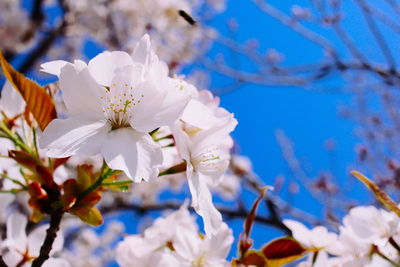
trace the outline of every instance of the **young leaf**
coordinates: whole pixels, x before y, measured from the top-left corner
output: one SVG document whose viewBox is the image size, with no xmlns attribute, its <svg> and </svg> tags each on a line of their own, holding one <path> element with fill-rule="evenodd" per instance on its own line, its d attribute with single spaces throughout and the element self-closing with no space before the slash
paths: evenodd
<svg viewBox="0 0 400 267">
<path fill-rule="evenodd" d="M 252 245 L 252 241 L 250 238 L 251 230 L 256 216 L 256 212 L 259 204 L 261 200 L 262 200 L 268 187 L 264 187 L 261 192 L 259 196 L 253 204 L 251 209 L 245 220 L 244 225 L 244 231 L 241 233 L 239 245 L 239 250 L 242 256 L 246 254 L 246 252 L 250 249 Z"/>
<path fill-rule="evenodd" d="M 285 238 L 280 238 L 272 241 L 265 246 L 261 250 L 263 254 L 266 258 L 268 267 L 278 267 L 287 264 L 304 256 L 307 251 L 307 249 L 302 246 L 299 242 L 290 237 L 283 237 Z"/>
<path fill-rule="evenodd" d="M 27 109 L 30 111 L 37 122 L 42 132 L 50 122 L 57 117 L 55 106 L 51 97 L 46 93 L 45 89 L 33 81 L 27 78 L 12 67 L 6 60 L 0 51 L 0 60 L 3 71 L 7 79 L 19 92 L 24 99 L 27 105 Z"/>
<path fill-rule="evenodd" d="M 258 251 L 251 250 L 250 252 L 249 250 L 243 258 L 241 262 L 242 265 L 247 266 L 265 267 L 267 263 L 266 264 L 266 259 L 264 255 Z"/>
<path fill-rule="evenodd" d="M 385 206 L 392 211 L 398 216 L 400 217 L 400 209 L 397 204 L 393 201 L 389 195 L 385 193 L 382 189 L 358 171 L 353 171 L 350 173 L 366 185 L 373 193 L 377 199 L 379 201 Z"/>
<path fill-rule="evenodd" d="M 103 223 L 103 219 L 101 214 L 99 210 L 96 208 L 92 206 L 81 206 L 83 207 L 76 208 L 72 208 L 69 212 L 77 216 L 84 222 L 90 225 L 95 226 L 101 225 Z"/>
</svg>

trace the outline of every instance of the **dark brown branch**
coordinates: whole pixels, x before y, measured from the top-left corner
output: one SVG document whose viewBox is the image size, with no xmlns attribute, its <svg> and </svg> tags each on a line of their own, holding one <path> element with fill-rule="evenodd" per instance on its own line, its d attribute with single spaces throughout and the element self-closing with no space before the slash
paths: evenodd
<svg viewBox="0 0 400 267">
<path fill-rule="evenodd" d="M 44 16 L 42 10 L 42 6 L 43 0 L 35 0 L 34 3 L 30 16 L 31 19 L 35 24 L 40 25 L 42 22 L 44 18 Z"/>
<path fill-rule="evenodd" d="M 0 267 L 8 267 L 8 266 L 4 261 L 2 255 L 0 255 Z"/>
<path fill-rule="evenodd" d="M 57 232 L 59 231 L 61 221 L 64 212 L 61 210 L 54 210 L 51 215 L 50 218 L 50 225 L 46 232 L 46 236 L 44 241 L 41 247 L 39 257 L 34 260 L 32 264 L 32 267 L 38 267 L 42 266 L 45 261 L 50 257 L 50 253 L 52 249 L 53 244 L 57 236 Z"/>
<path fill-rule="evenodd" d="M 116 212 L 121 211 L 133 211 L 141 215 L 150 212 L 155 211 L 159 211 L 171 209 L 175 210 L 180 208 L 182 204 L 175 202 L 169 202 L 160 204 L 142 205 L 137 204 L 133 203 L 127 203 L 122 200 L 118 199 L 113 205 L 108 206 L 104 206 L 100 208 L 101 213 L 104 214 Z M 290 234 L 290 232 L 284 224 L 276 218 L 270 217 L 260 216 L 256 216 L 255 220 L 256 222 L 272 226 L 278 229 L 287 234 Z M 244 219 L 249 213 L 243 208 L 234 209 L 230 209 L 222 207 L 217 207 L 220 212 L 224 216 L 228 219 L 233 219 L 240 218 Z M 193 211 L 192 207 L 189 209 Z"/>
</svg>

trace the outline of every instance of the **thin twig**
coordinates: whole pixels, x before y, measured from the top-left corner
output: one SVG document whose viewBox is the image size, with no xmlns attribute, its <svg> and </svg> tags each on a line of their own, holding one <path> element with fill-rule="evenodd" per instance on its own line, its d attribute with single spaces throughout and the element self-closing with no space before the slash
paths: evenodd
<svg viewBox="0 0 400 267">
<path fill-rule="evenodd" d="M 383 54 L 391 68 L 392 69 L 394 70 L 396 65 L 394 58 L 390 49 L 385 41 L 382 34 L 379 30 L 371 14 L 371 10 L 370 9 L 363 0 L 356 0 L 357 4 L 360 6 L 363 15 L 371 32 L 375 39 Z"/>
</svg>

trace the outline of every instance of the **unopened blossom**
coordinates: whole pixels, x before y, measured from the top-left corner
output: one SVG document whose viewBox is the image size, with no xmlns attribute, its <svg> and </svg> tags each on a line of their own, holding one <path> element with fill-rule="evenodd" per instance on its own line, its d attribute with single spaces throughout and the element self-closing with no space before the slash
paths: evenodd
<svg viewBox="0 0 400 267">
<path fill-rule="evenodd" d="M 128 177 L 137 182 L 155 177 L 158 172 L 158 167 L 164 162 L 160 146 L 154 142 L 149 133 L 161 126 L 171 125 L 179 118 L 190 99 L 183 86 L 176 80 L 168 77 L 168 68 L 155 54 L 152 50 L 149 37 L 145 35 L 137 45 L 131 56 L 124 52 L 103 52 L 91 60 L 87 66 L 83 61 L 76 60 L 73 64 L 62 61 L 54 61 L 42 65 L 44 71 L 59 76 L 60 88 L 69 115 L 68 119 L 57 119 L 52 121 L 45 130 L 39 141 L 41 147 L 46 148 L 48 157 L 65 157 L 73 155 L 92 156 L 100 153 L 111 168 L 124 171 Z"/>
</svg>

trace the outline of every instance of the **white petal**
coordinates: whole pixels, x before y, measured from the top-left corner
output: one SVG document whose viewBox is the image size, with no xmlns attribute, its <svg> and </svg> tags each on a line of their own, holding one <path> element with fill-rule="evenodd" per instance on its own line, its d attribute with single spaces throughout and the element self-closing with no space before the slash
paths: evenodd
<svg viewBox="0 0 400 267">
<path fill-rule="evenodd" d="M 136 182 L 144 180 L 148 181 L 148 180 L 157 176 L 158 174 L 158 167 L 163 163 L 163 156 L 162 151 L 159 145 L 155 143 L 149 135 L 140 133 L 128 128 L 123 128 L 111 131 L 108 135 L 101 152 L 110 168 L 124 171 L 127 176 Z"/>
<path fill-rule="evenodd" d="M 203 243 L 197 232 L 193 232 L 188 230 L 189 229 L 181 229 L 174 238 L 174 243 L 173 241 L 174 248 L 176 252 L 184 261 L 188 261 L 191 262 L 195 260 L 200 256 L 203 249 Z"/>
<path fill-rule="evenodd" d="M 192 205 L 195 210 L 203 219 L 205 231 L 207 236 L 211 236 L 217 233 L 220 226 L 222 222 L 222 217 L 220 213 L 213 204 L 212 200 L 212 196 L 210 190 L 207 185 L 207 181 L 208 177 L 196 172 L 191 172 L 190 168 L 190 164 L 188 164 L 187 176 L 188 180 L 189 188 L 192 195 Z"/>
<path fill-rule="evenodd" d="M 141 63 L 147 66 L 149 55 L 154 52 L 152 52 L 150 38 L 148 34 L 145 34 L 140 40 L 136 46 L 132 54 L 132 58 L 134 62 Z"/>
<path fill-rule="evenodd" d="M 209 254 L 209 258 L 213 258 L 215 260 L 225 260 L 228 255 L 232 245 L 234 239 L 232 231 L 228 226 L 226 223 L 222 223 L 216 234 L 206 241 L 209 241 L 209 249 L 208 247 Z"/>
<path fill-rule="evenodd" d="M 73 155 L 92 156 L 100 153 L 102 145 L 110 129 L 110 127 L 105 120 L 99 121 L 94 121 L 90 119 L 82 118 L 78 116 L 74 116 L 64 120 L 58 119 L 52 121 L 46 128 L 39 140 L 40 148 L 47 149 L 47 156 L 59 158 L 62 157 L 67 157 Z"/>
<path fill-rule="evenodd" d="M 309 247 L 311 246 L 310 237 L 311 239 L 311 230 L 301 223 L 293 220 L 286 219 L 282 221 L 292 232 L 293 237 L 297 240 L 302 244 Z"/>
<path fill-rule="evenodd" d="M 60 258 L 49 258 L 49 259 L 45 261 L 45 263 L 41 266 L 46 267 L 69 267 L 71 266 L 69 262 L 67 260 Z"/>
<path fill-rule="evenodd" d="M 6 113 L 7 116 L 11 118 L 19 114 L 23 113 L 26 105 L 24 100 L 19 92 L 13 87 L 11 83 L 7 81 L 3 87 L 1 91 L 0 106 L 0 110 Z"/>
<path fill-rule="evenodd" d="M 135 114 L 132 119 L 132 127 L 142 132 L 149 132 L 161 126 L 170 126 L 180 118 L 191 97 L 185 90 L 181 90 L 176 86 L 168 86 L 162 90 L 154 88 L 157 85 L 150 83 L 143 83 L 139 90 L 144 93 L 143 101 L 148 101 L 135 109 Z M 156 92 L 161 92 L 157 95 L 151 92 Z"/>
<path fill-rule="evenodd" d="M 237 124 L 237 120 L 233 118 L 233 115 L 232 115 L 222 120 L 216 125 L 209 129 L 201 131 L 195 135 L 192 139 L 193 146 L 192 147 L 192 153 L 196 155 L 200 154 L 210 146 L 216 146 L 216 145 L 222 149 L 224 148 L 228 150 L 232 144 L 229 134 L 233 131 Z"/>
<path fill-rule="evenodd" d="M 60 78 L 60 88 L 62 93 L 62 97 L 64 101 L 69 114 L 69 115 L 82 114 L 86 114 L 98 118 L 103 117 L 103 110 L 100 98 L 103 93 L 106 89 L 101 87 L 93 78 L 86 67 L 71 65 L 73 64 L 67 64 L 61 69 Z"/>
<path fill-rule="evenodd" d="M 60 73 L 61 69 L 69 62 L 62 60 L 54 60 L 56 61 L 52 61 L 44 63 L 39 66 L 41 67 L 40 71 L 50 74 L 58 76 L 60 76 Z"/>
<path fill-rule="evenodd" d="M 6 252 L 2 255 L 5 262 L 8 266 L 17 266 L 19 262 L 23 259 L 23 257 L 18 251 L 14 250 L 9 250 L 11 251 Z"/>
<path fill-rule="evenodd" d="M 204 130 L 210 128 L 215 122 L 215 117 L 211 109 L 199 101 L 195 99 L 192 99 L 189 103 L 187 107 L 185 109 L 182 115 L 182 120 L 190 124 L 191 125 Z"/>
<path fill-rule="evenodd" d="M 118 51 L 111 52 L 107 51 L 101 53 L 88 62 L 88 67 L 91 74 L 98 83 L 103 86 L 110 86 L 115 75 L 116 70 L 125 66 L 133 64 L 132 59 L 126 52 Z"/>
<path fill-rule="evenodd" d="M 188 135 L 182 128 L 181 122 L 179 122 L 174 125 L 171 128 L 172 133 L 174 137 L 175 143 L 176 146 L 179 154 L 185 161 L 190 162 L 190 146 L 191 142 L 189 137 Z"/>
<path fill-rule="evenodd" d="M 19 213 L 16 213 L 9 216 L 7 220 L 7 236 L 6 243 L 7 245 L 16 249 L 20 251 L 24 251 L 26 250 L 27 240 L 26 232 L 25 231 L 27 223 L 27 217 Z"/>
</svg>

